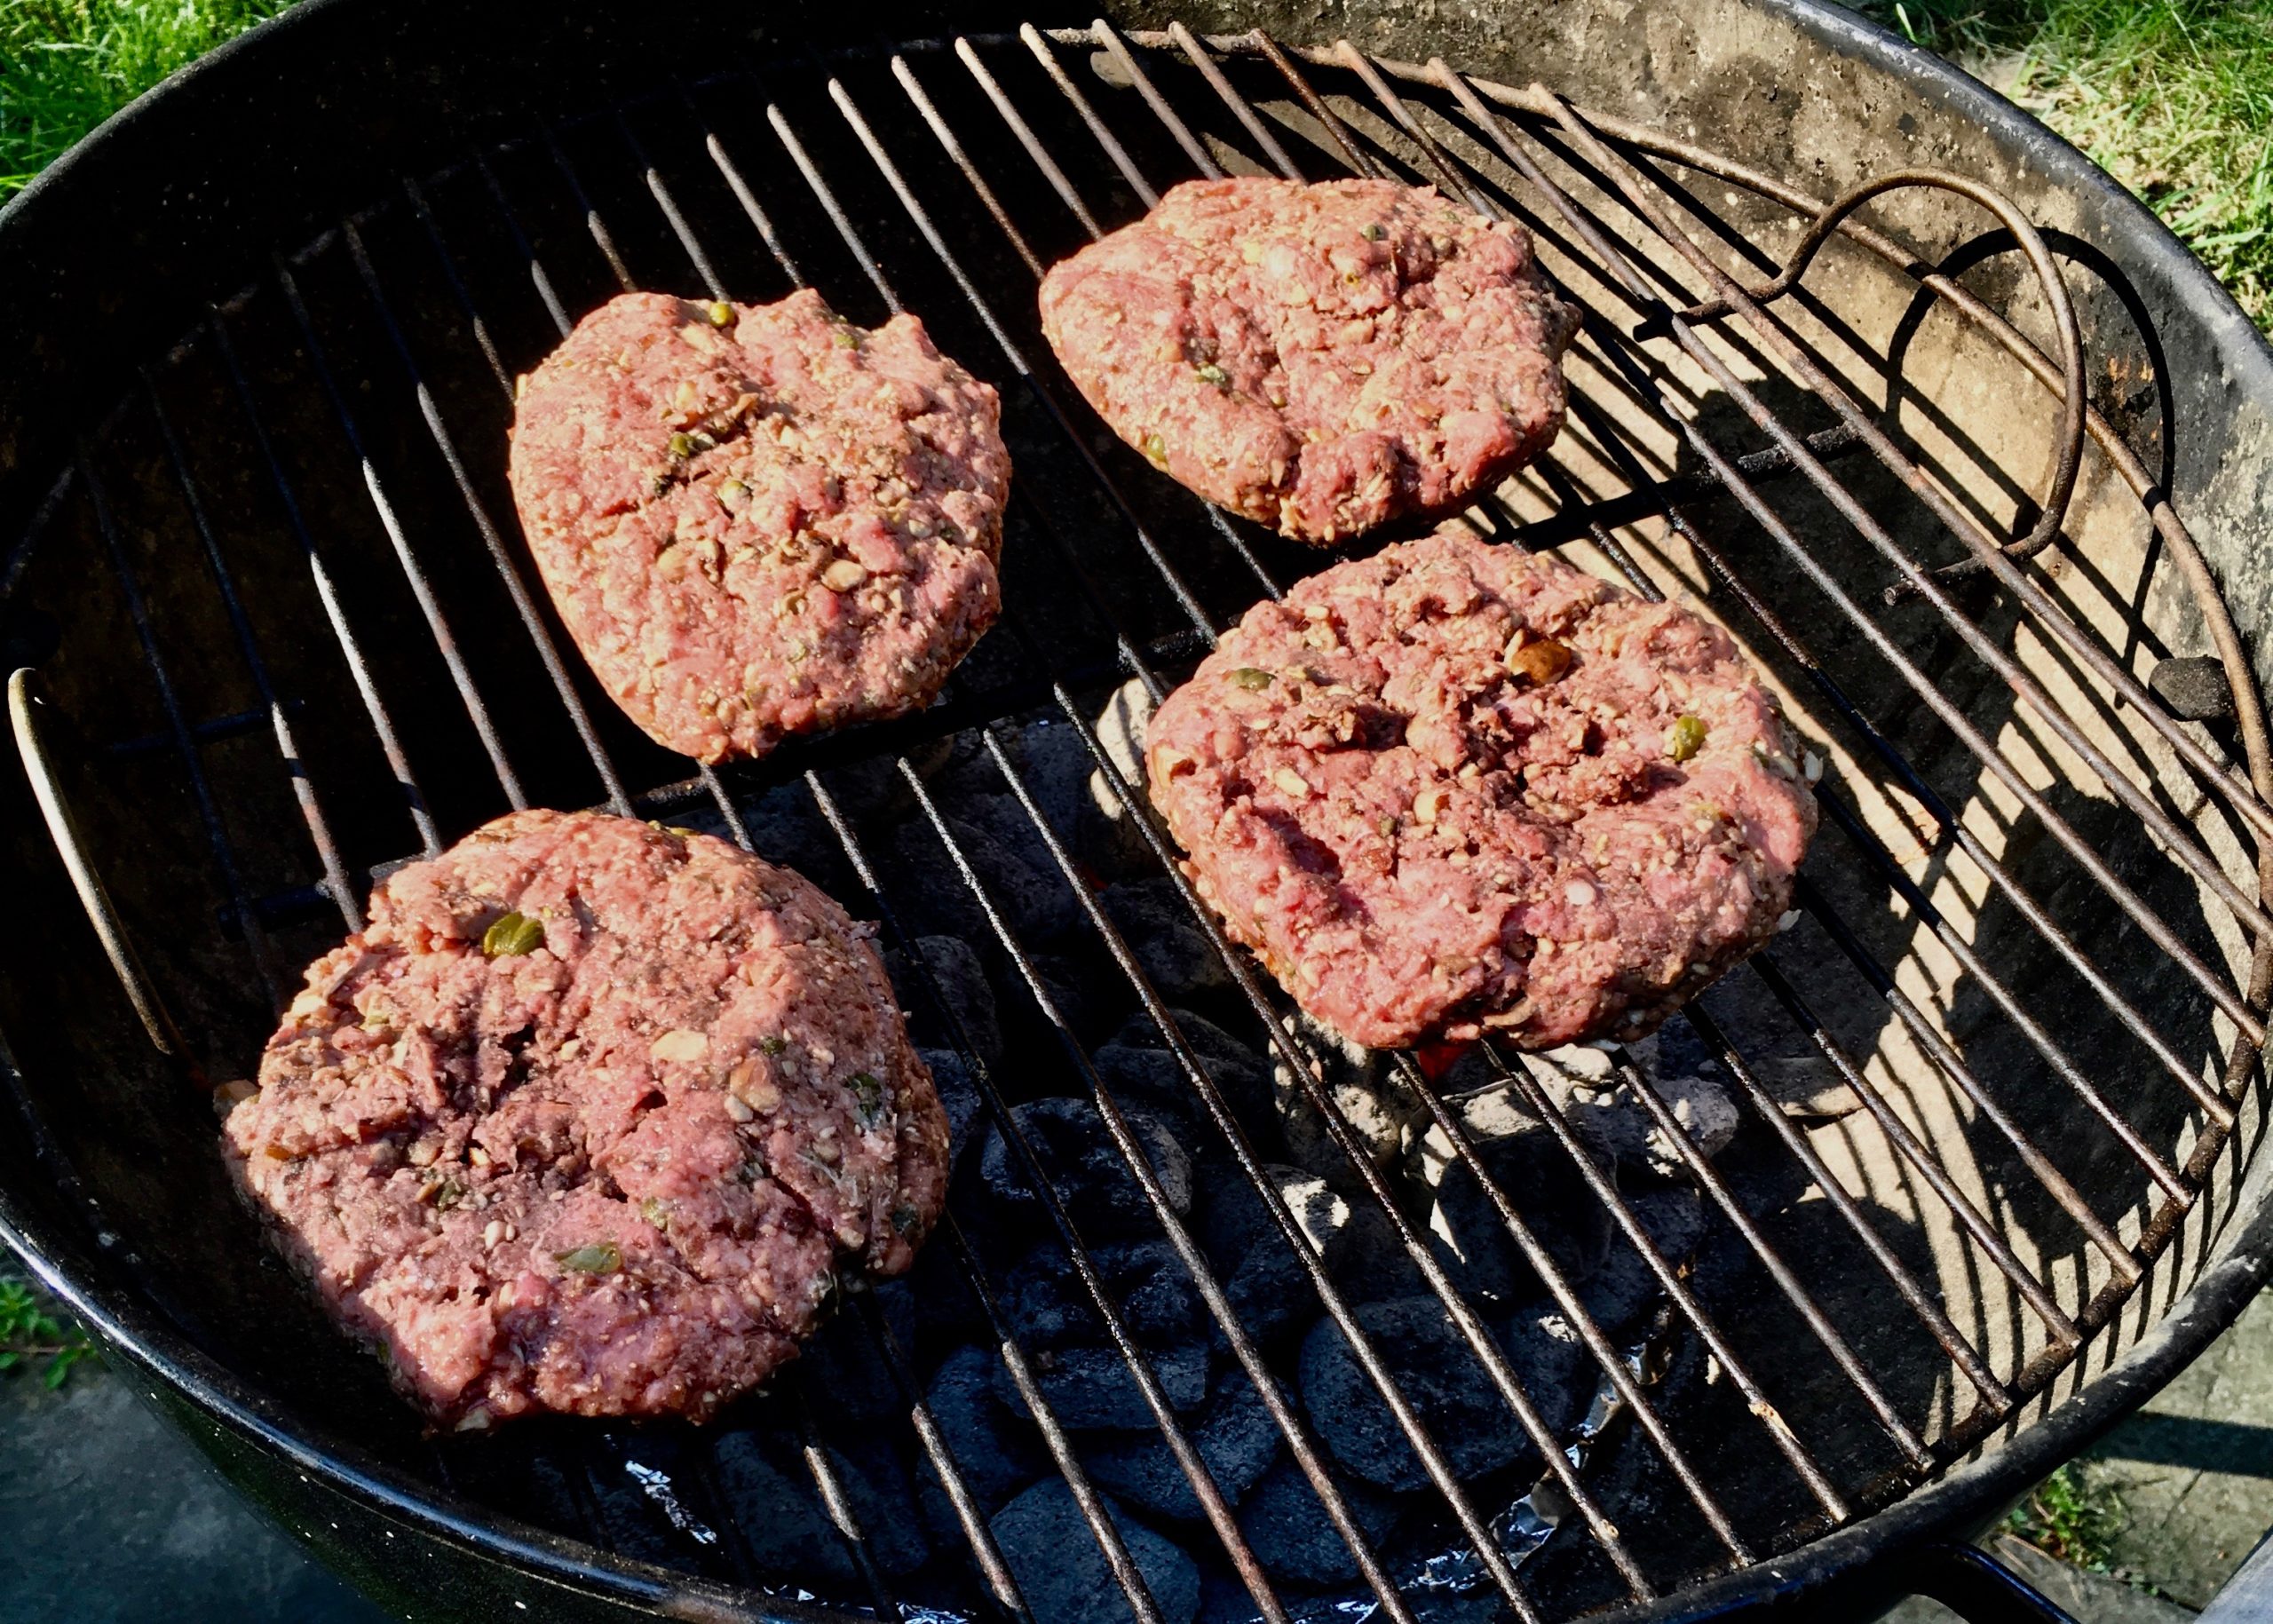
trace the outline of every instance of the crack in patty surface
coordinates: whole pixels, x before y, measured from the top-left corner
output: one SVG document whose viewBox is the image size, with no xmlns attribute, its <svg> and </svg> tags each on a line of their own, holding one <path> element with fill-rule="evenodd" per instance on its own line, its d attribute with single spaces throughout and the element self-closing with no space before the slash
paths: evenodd
<svg viewBox="0 0 2273 1624">
<path fill-rule="evenodd" d="M 226 1117 L 223 1147 L 234 1176 L 343 1327 L 385 1352 L 396 1384 L 439 1422 L 478 1425 L 531 1410 L 704 1417 L 780 1366 L 820 1320 L 838 1271 L 902 1271 L 939 1213 L 946 1177 L 947 1124 L 927 1069 L 909 1044 L 878 954 L 837 905 L 801 877 L 715 840 L 599 814 L 526 812 L 488 824 L 440 857 L 404 867 L 374 891 L 368 928 L 317 962 L 263 1058 L 259 1089 Z"/>
<path fill-rule="evenodd" d="M 1537 455 L 1560 432 L 1564 398 L 1559 360 L 1575 318 L 1548 290 L 1525 231 L 1467 212 L 1430 189 L 1358 178 L 1312 184 L 1238 177 L 1176 186 L 1147 216 L 1082 250 L 1049 271 L 1040 293 L 1043 332 L 1079 389 L 1124 440 L 1201 495 L 1298 539 L 1324 543 L 1353 535 L 1403 513 L 1448 511 Z"/>
<path fill-rule="evenodd" d="M 1782 712 L 1724 631 L 1675 605 L 1646 603 L 1549 557 L 1485 543 L 1455 523 L 1319 573 L 1276 602 L 1256 605 L 1160 709 L 1147 733 L 1151 790 L 1200 893 L 1307 1010 L 1357 1042 L 1381 1048 L 1497 1032 L 1525 1047 L 1642 1035 L 1776 931 L 1818 812 Z"/>
</svg>

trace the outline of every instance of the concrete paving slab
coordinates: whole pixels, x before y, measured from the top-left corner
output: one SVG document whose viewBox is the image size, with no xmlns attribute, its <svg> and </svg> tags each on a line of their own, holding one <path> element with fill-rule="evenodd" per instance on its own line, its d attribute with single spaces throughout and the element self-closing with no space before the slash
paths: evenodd
<svg viewBox="0 0 2273 1624">
<path fill-rule="evenodd" d="M 384 1615 L 329 1573 L 252 1511 L 185 1440 L 141 1405 L 123 1380 L 93 1363 L 82 1363 L 61 1390 L 50 1393 L 29 1374 L 0 1380 L 0 1592 L 10 1620 L 73 1620 L 75 1624 L 384 1624 Z"/>
<path fill-rule="evenodd" d="M 2114 1542 L 2111 1560 L 2197 1610 L 2205 1607 L 2273 1524 L 2273 1293 L 2263 1294 L 2202 1358 L 2083 1459 L 2086 1481 L 2114 1488 L 2127 1512 L 2126 1526 Z"/>
</svg>

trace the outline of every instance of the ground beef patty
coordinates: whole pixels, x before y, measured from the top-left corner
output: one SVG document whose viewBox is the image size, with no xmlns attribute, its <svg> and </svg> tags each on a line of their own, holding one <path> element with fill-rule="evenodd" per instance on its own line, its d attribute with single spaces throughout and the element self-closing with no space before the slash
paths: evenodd
<svg viewBox="0 0 2273 1624">
<path fill-rule="evenodd" d="M 794 1355 L 841 1270 L 904 1271 L 941 1207 L 947 1168 L 948 1126 L 929 1074 L 909 1043 L 877 953 L 838 906 L 805 880 L 715 840 L 607 816 L 532 811 L 499 819 L 439 857 L 400 869 L 374 892 L 368 928 L 316 962 L 262 1060 L 259 1088 L 226 1117 L 223 1143 L 232 1170 L 345 1327 L 384 1350 L 399 1387 L 438 1420 L 466 1427 L 532 1410 L 703 1417 Z"/>
<path fill-rule="evenodd" d="M 1776 931 L 1817 814 L 1780 710 L 1723 631 L 1674 605 L 1645 603 L 1550 558 L 1485 543 L 1454 524 L 1326 571 L 1251 611 L 1152 718 L 1146 743 L 1152 797 L 1184 848 L 1198 889 L 1308 1010 L 1356 1042 L 1380 1048 L 1495 1031 L 1526 1047 L 1642 1034 Z"/>
<path fill-rule="evenodd" d="M 510 456 L 511 486 L 530 546 L 565 622 L 595 671 L 627 712 L 661 744 L 706 761 L 763 754 L 787 735 L 899 714 L 925 704 L 996 616 L 1002 516 L 1010 473 L 994 391 L 935 351 L 917 318 L 903 313 L 872 331 L 843 321 L 811 290 L 767 306 L 693 303 L 656 294 L 622 295 L 590 315 L 524 382 Z"/>
<path fill-rule="evenodd" d="M 1547 289 L 1523 230 L 1468 213 L 1429 189 L 1358 178 L 1310 185 L 1273 179 L 1231 178 L 1176 186 L 1149 215 L 1052 267 L 1041 287 L 1042 329 L 1078 387 L 1119 434 L 1188 487 L 1220 504 L 1306 541 L 1330 543 L 1404 513 L 1454 508 L 1544 449 L 1561 428 L 1565 394 L 1558 360 L 1573 319 Z"/>
</svg>

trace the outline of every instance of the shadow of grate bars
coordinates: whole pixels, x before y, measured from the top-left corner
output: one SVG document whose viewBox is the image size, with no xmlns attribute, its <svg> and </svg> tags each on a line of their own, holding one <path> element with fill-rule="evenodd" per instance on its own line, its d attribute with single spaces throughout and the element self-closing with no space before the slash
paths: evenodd
<svg viewBox="0 0 2273 1624">
<path fill-rule="evenodd" d="M 1165 672 L 1212 643 L 1220 629 L 1206 590 L 1179 561 L 1199 531 L 1275 598 L 1285 587 L 1253 535 L 1187 498 L 1176 530 L 1121 486 L 1046 353 L 1018 337 L 1031 290 L 990 284 L 977 256 L 1007 256 L 1038 279 L 1064 220 L 1032 217 L 1050 200 L 1094 239 L 1120 217 L 1075 154 L 1041 132 L 1069 117 L 1140 206 L 1164 184 L 1238 167 L 1300 180 L 1347 173 L 1429 180 L 1481 211 L 1549 233 L 1615 301 L 1585 307 L 1572 360 L 1647 414 L 1697 457 L 1698 471 L 1659 476 L 1650 453 L 1582 390 L 1572 395 L 1572 428 L 1604 454 L 1631 489 L 1588 494 L 1551 453 L 1535 470 L 1558 511 L 1528 525 L 1505 503 L 1485 505 L 1478 525 L 1528 545 L 1584 535 L 1642 595 L 1666 590 L 1614 532 L 1645 517 L 1660 519 L 1805 677 L 1860 762 L 1876 764 L 1960 858 L 2103 1004 L 2189 1106 L 2194 1144 L 2175 1167 L 1996 972 L 1870 826 L 1844 788 L 1818 787 L 1841 841 L 1952 958 L 2158 1193 L 2129 1244 L 1901 986 L 1819 884 L 1803 882 L 1798 907 L 2103 1262 L 2108 1277 L 2078 1308 L 2065 1308 L 1829 1027 L 1808 994 L 1817 966 L 1771 948 L 1738 970 L 1817 1051 L 2042 1334 L 2000 1372 L 1878 1232 L 1731 1034 L 1700 1008 L 1686 1019 L 1733 1081 L 1737 1097 L 1942 1351 L 1969 1406 L 1930 1439 L 1627 1054 L 1610 1058 L 1709 1205 L 1762 1268 L 1901 1462 L 1861 1479 L 1850 1461 L 1802 1430 L 1590 1154 L 1533 1062 L 1486 1046 L 1497 1082 L 1524 1100 L 1662 1293 L 1670 1324 L 1709 1350 L 1806 1512 L 1743 1528 L 1698 1441 L 1593 1314 L 1515 1197 L 1489 1170 L 1454 1105 L 1409 1055 L 1390 1066 L 1394 1084 L 1447 1142 L 1694 1516 L 1714 1553 L 1708 1561 L 1618 1524 L 1336 1102 L 1320 1057 L 1180 873 L 1141 790 L 1128 780 L 1076 693 L 1105 674 L 1056 665 L 1013 579 L 999 634 L 1024 685 L 1000 692 L 1055 705 L 1489 1390 L 1538 1453 L 1614 1588 L 1631 1606 L 1730 1565 L 1750 1565 L 1898 1498 L 2006 1424 L 2107 1327 L 2176 1234 L 2236 1121 L 2235 1096 L 2265 1029 L 2251 997 L 2183 939 L 1871 616 L 1761 494 L 1771 481 L 1802 480 L 1831 503 L 1950 631 L 2226 909 L 2247 945 L 2273 942 L 2262 900 L 2090 737 L 1832 471 L 1866 455 L 1912 489 L 2023 609 L 2028 624 L 2067 650 L 2246 831 L 2273 833 L 2252 784 L 2171 716 L 1966 510 L 1933 482 L 1759 300 L 1692 241 L 1671 210 L 1701 206 L 1666 179 L 1670 164 L 1816 218 L 1823 201 L 1716 155 L 1556 98 L 1262 35 L 1156 34 L 1104 24 L 876 47 L 820 59 L 799 96 L 780 63 L 708 77 L 468 158 L 345 220 L 212 312 L 80 454 L 75 483 L 89 501 L 253 970 L 281 1003 L 263 913 L 306 901 L 253 893 L 202 754 L 212 742 L 181 709 L 160 636 L 105 497 L 104 441 L 128 416 L 154 427 L 323 878 L 315 886 L 350 931 L 362 925 L 361 893 L 264 659 L 202 476 L 168 409 L 167 371 L 210 348 L 257 450 L 257 473 L 304 557 L 332 638 L 400 795 L 409 841 L 439 851 L 441 833 L 412 767 L 419 730 L 398 725 L 280 451 L 293 435 L 337 434 L 501 794 L 527 804 L 509 754 L 513 718 L 484 699 L 418 531 L 389 493 L 392 439 L 366 432 L 375 415 L 408 408 L 476 535 L 592 772 L 596 803 L 643 816 L 707 801 L 735 840 L 752 848 L 736 791 L 761 788 L 762 770 L 687 774 L 638 791 L 614 761 L 532 590 L 518 539 L 480 495 L 464 450 L 493 437 L 452 427 L 428 382 L 439 345 L 470 343 L 510 412 L 515 385 L 489 311 L 476 297 L 476 233 L 502 240 L 543 327 L 566 335 L 573 313 L 502 170 L 539 156 L 563 190 L 604 276 L 626 291 L 640 285 L 571 144 L 598 140 L 637 178 L 685 267 L 709 297 L 777 297 L 841 253 L 885 307 L 975 322 L 996 353 L 961 359 L 1014 392 L 1052 438 L 1047 466 L 1103 519 L 1071 535 L 1023 479 L 1013 491 L 1012 523 L 1109 635 L 1113 678 L 1174 686 Z M 1821 598 L 2233 1029 L 2224 1087 L 2206 1081 L 1825 669 L 1805 638 L 1693 522 L 1684 504 L 1710 494 L 1733 501 Z M 1551 1618 L 1268 1172 L 1216 1079 L 1102 902 L 994 725 L 1016 710 L 961 673 L 941 713 L 981 717 L 985 757 L 1395 1422 L 1484 1581 L 1525 1620 Z M 1326 1516 L 1397 1624 L 1415 1624 L 1411 1563 L 1377 1547 L 1332 1470 L 1312 1422 L 1282 1390 L 1136 1134 L 944 804 L 907 753 L 892 760 L 936 845 L 944 883 L 961 886 L 1053 1030 L 1168 1244 Z M 1044 1163 L 963 1025 L 825 765 L 801 780 L 932 1015 L 949 1032 L 996 1131 L 1200 1509 L 1200 1517 L 1260 1618 L 1297 1617 L 1244 1534 Z M 1014 1330 L 999 1285 L 1002 1264 L 959 1217 L 967 1177 L 934 1240 L 970 1287 L 1008 1375 L 1138 1624 L 1165 1624 L 1128 1543 Z M 905 1403 L 917 1449 L 936 1474 L 969 1557 L 976 1593 L 1001 1617 L 1030 1616 L 914 1363 L 875 1301 L 852 1293 L 852 1313 Z M 2055 357 L 1940 272 L 1851 217 L 1833 229 L 1987 335 L 2043 386 L 2047 402 L 2078 398 L 2075 316 L 2055 268 L 2045 289 L 2069 352 Z M 854 1501 L 830 1462 L 828 1416 L 781 1382 L 801 1458 L 869 1603 L 882 1615 L 916 1612 L 872 1555 Z M 2094 409 L 2069 414 L 2138 497 L 2192 589 L 2230 670 L 2243 670 L 2239 641 L 2184 526 L 2123 439 Z M 393 372 L 360 392 L 298 279 L 344 255 Z M 231 325 L 260 300 L 281 300 L 317 382 L 319 400 L 265 399 L 231 338 Z M 390 290 L 365 232 L 408 209 L 463 332 L 416 326 Z M 1685 411 L 1661 354 L 1670 344 L 1740 408 L 1770 446 L 1738 454 Z M 597 1486 L 631 1435 L 607 1428 L 573 1445 L 584 1533 L 612 1547 Z M 752 240 L 707 242 L 679 198 L 704 162 Z M 1786 424 L 1738 372 L 1794 377 L 1839 421 L 1814 434 Z M 2250 772 L 2267 780 L 2265 731 L 2254 688 L 2236 686 Z M 969 188 L 969 199 L 925 190 L 915 151 L 923 137 Z M 977 97 L 1001 126 L 960 128 L 942 111 L 942 80 Z M 756 1596 L 765 1582 L 729 1522 L 717 1560 Z M 1131 607 L 1097 566 L 1149 581 L 1158 601 Z M 705 108 L 762 109 L 731 145 Z M 1211 105 L 1230 115 L 1239 142 L 1179 108 Z M 1084 82 L 1061 52 L 1094 51 L 1112 68 Z M 686 140 L 641 135 L 636 117 L 677 120 Z M 769 269 L 762 289 L 721 273 L 738 262 Z M 1022 75 L 1063 106 L 1022 103 Z"/>
</svg>

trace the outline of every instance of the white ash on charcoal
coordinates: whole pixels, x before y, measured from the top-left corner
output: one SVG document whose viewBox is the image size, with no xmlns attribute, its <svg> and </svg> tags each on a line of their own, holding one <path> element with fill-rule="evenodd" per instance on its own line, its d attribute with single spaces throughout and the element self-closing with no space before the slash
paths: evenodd
<svg viewBox="0 0 2273 1624">
<path fill-rule="evenodd" d="M 1028 1490 L 991 1520 L 990 1532 L 1002 1552 L 1036 1624 L 1107 1624 L 1132 1617 L 1129 1603 L 1067 1484 L 1050 1478 Z M 1191 1624 L 1198 1612 L 1201 1581 L 1199 1568 L 1180 1547 L 1131 1517 L 1106 1498 L 1106 1512 L 1152 1596 L 1163 1624 Z"/>
<path fill-rule="evenodd" d="M 1163 1240 L 1096 1246 L 1089 1256 L 1129 1335 L 1146 1347 L 1166 1347 L 1199 1335 L 1208 1313 L 1174 1248 Z M 1021 1344 L 1031 1350 L 1061 1348 L 1078 1343 L 1105 1344 L 1107 1329 L 1069 1254 L 1053 1242 L 1045 1242 L 1005 1271 L 999 1295 L 1001 1305 Z"/>
<path fill-rule="evenodd" d="M 787 1433 L 769 1430 L 766 1433 L 735 1432 L 717 1440 L 716 1480 L 753 1564 L 767 1580 L 812 1588 L 834 1587 L 848 1591 L 861 1580 L 848 1543 L 830 1518 L 812 1471 Z M 823 1446 L 822 1454 L 843 1488 L 870 1558 L 888 1576 L 899 1577 L 924 1565 L 931 1552 L 911 1480 L 891 1449 L 831 1443 Z"/>
<path fill-rule="evenodd" d="M 1707 1160 L 1720 1154 L 1735 1137 L 1741 1120 L 1721 1069 L 1691 1034 L 1686 1042 L 1659 1033 L 1631 1048 L 1637 1073 L 1669 1110 L 1693 1146 Z M 1594 1103 L 1590 1116 L 1614 1153 L 1622 1172 L 1659 1179 L 1687 1179 L 1691 1174 L 1680 1151 L 1654 1116 L 1634 1096 L 1632 1081 L 1623 1080 Z"/>
<path fill-rule="evenodd" d="M 1217 1378 L 1206 1406 L 1187 1422 L 1186 1434 L 1216 1488 L 1227 1502 L 1236 1506 L 1271 1467 L 1282 1438 L 1260 1395 L 1243 1370 L 1232 1368 Z M 1083 1443 L 1080 1456 L 1094 1482 L 1137 1511 L 1176 1522 L 1198 1522 L 1205 1515 L 1191 1481 L 1157 1428 L 1121 1435 L 1103 1434 Z"/>
<path fill-rule="evenodd" d="M 1509 1086 L 1449 1102 L 1485 1176 L 1516 1208 L 1556 1268 L 1571 1279 L 1583 1279 L 1600 1265 L 1607 1252 L 1612 1220 L 1590 1191 L 1569 1151 Z M 1433 1255 L 1472 1300 L 1507 1305 L 1541 1290 L 1540 1277 L 1518 1247 L 1493 1195 L 1441 1126 L 1432 1121 L 1415 1140 L 1408 1168 L 1414 1181 L 1435 1193 L 1428 1221 L 1428 1241 Z M 1568 1124 L 1599 1167 L 1608 1169 L 1612 1161 L 1587 1113 L 1572 1112 Z"/>
<path fill-rule="evenodd" d="M 1376 1168 L 1392 1173 L 1412 1126 L 1424 1109 L 1389 1073 L 1385 1055 L 1347 1041 L 1298 1010 L 1286 1028 L 1298 1050 L 1315 1061 L 1313 1074 Z M 1315 1173 L 1355 1199 L 1364 1199 L 1364 1181 L 1333 1136 L 1327 1119 L 1284 1055 L 1274 1046 L 1271 1052 L 1274 1096 L 1288 1160 Z"/>
<path fill-rule="evenodd" d="M 1045 1404 L 1060 1425 L 1070 1430 L 1129 1431 L 1155 1425 L 1155 1417 L 1123 1356 L 1117 1349 L 1077 1346 L 1036 1351 L 1030 1356 L 1036 1383 Z M 1160 1351 L 1139 1351 L 1170 1409 L 1182 1413 L 1198 1409 L 1207 1401 L 1211 1371 L 1209 1351 L 1200 1342 L 1185 1342 Z M 1005 1367 L 995 1371 L 996 1393 L 1021 1419 L 1031 1414 Z"/>
<path fill-rule="evenodd" d="M 1281 1582 L 1319 1588 L 1348 1584 L 1360 1578 L 1357 1560 L 1304 1472 L 1291 1458 L 1275 1463 L 1243 1500 L 1236 1520 L 1242 1534 L 1269 1575 Z M 1345 1472 L 1330 1470 L 1331 1478 L 1363 1536 L 1377 1549 L 1398 1520 L 1402 1501 Z"/>
<path fill-rule="evenodd" d="M 1171 881 L 1163 875 L 1109 884 L 1098 897 L 1156 993 L 1170 1002 L 1230 991 L 1234 985 L 1224 962 Z"/>
<path fill-rule="evenodd" d="M 1222 1176 L 1209 1182 L 1202 1220 L 1203 1241 L 1233 1310 L 1250 1334 L 1267 1347 L 1287 1332 L 1302 1328 L 1319 1310 L 1319 1300 L 1308 1270 L 1243 1172 L 1227 1168 Z M 1296 1168 L 1266 1164 L 1263 1170 L 1331 1276 L 1342 1256 L 1351 1209 L 1345 1199 L 1316 1176 Z"/>
<path fill-rule="evenodd" d="M 984 1513 L 990 1515 L 1049 1469 L 1041 1444 L 1021 1410 L 1002 1400 L 995 1380 L 1000 1356 L 986 1347 L 966 1346 L 952 1351 L 933 1374 L 926 1390 L 926 1404 L 959 1476 Z"/>
<path fill-rule="evenodd" d="M 1149 1014 L 1141 1011 L 1123 1025 L 1113 1042 L 1097 1050 L 1092 1061 L 1109 1086 L 1184 1132 L 1185 1139 L 1213 1142 L 1216 1135 L 1195 1084 Z M 1271 1153 L 1279 1139 L 1270 1068 L 1255 1050 L 1199 1015 L 1171 1008 L 1169 1017 L 1244 1132 L 1261 1153 Z"/>
<path fill-rule="evenodd" d="M 1158 1232 L 1157 1217 L 1144 1191 L 1116 1146 L 1095 1105 L 1086 1099 L 1053 1097 L 1015 1106 L 1011 1113 L 1076 1228 L 1087 1240 L 1150 1236 Z M 981 1160 L 982 1178 L 994 1201 L 1010 1217 L 1047 1224 L 1044 1205 L 1029 1180 L 1029 1169 L 996 1128 L 990 1128 Z M 1169 1207 L 1180 1216 L 1190 1210 L 1192 1191 L 1191 1158 L 1160 1121 L 1141 1110 L 1123 1112 Z"/>
<path fill-rule="evenodd" d="M 1087 799 L 1081 826 L 1085 855 L 1101 872 L 1115 876 L 1151 872 L 1158 861 L 1137 825 L 1137 819 L 1115 791 L 1105 773 L 1085 762 Z M 1094 718 L 1094 732 L 1126 786 L 1141 803 L 1148 787 L 1143 757 L 1145 733 L 1154 707 L 1142 683 L 1132 679 L 1113 692 Z"/>
<path fill-rule="evenodd" d="M 1501 1400 L 1485 1371 L 1442 1304 L 1433 1297 L 1413 1297 L 1366 1304 L 1353 1311 L 1355 1322 L 1413 1406 L 1456 1477 L 1466 1480 L 1538 1459 L 1536 1451 Z M 1300 1386 L 1311 1426 L 1344 1468 L 1378 1486 L 1404 1493 L 1423 1489 L 1431 1480 L 1338 1324 L 1322 1318 L 1305 1338 L 1300 1359 Z M 1544 1390 L 1558 1372 L 1526 1369 L 1520 1357 L 1546 1351 L 1520 1340 L 1504 1350 L 1525 1389 Z"/>
</svg>

